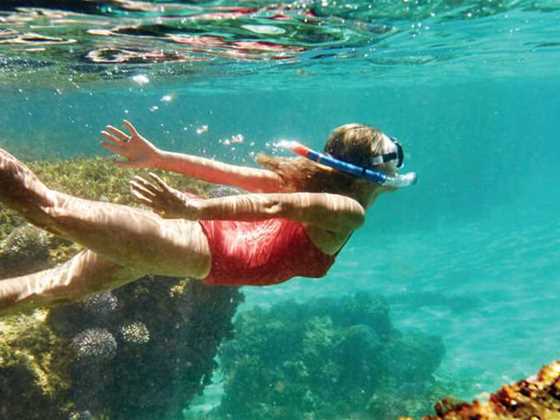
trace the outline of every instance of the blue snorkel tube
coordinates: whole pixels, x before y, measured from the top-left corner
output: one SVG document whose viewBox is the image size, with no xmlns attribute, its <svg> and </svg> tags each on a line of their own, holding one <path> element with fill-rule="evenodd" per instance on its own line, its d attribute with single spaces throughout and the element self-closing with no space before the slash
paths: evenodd
<svg viewBox="0 0 560 420">
<path fill-rule="evenodd" d="M 395 188 L 401 188 L 409 186 L 415 183 L 417 178 L 416 173 L 412 172 L 400 175 L 392 176 L 387 175 L 379 171 L 349 163 L 335 158 L 329 155 L 312 150 L 295 141 L 280 141 L 277 146 L 291 150 L 293 153 L 329 167 L 354 176 L 359 177 L 378 184 Z"/>
</svg>

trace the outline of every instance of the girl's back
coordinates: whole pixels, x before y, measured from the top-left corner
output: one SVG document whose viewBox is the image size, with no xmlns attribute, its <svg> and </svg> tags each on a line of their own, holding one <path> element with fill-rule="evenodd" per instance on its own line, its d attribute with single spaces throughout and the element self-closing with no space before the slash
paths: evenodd
<svg viewBox="0 0 560 420">
<path fill-rule="evenodd" d="M 209 284 L 234 285 L 258 285 L 277 284 L 295 276 L 320 277 L 324 276 L 333 263 L 335 258 L 320 251 L 309 238 L 302 223 L 282 218 L 275 218 L 267 220 L 247 222 L 226 220 L 213 220 L 199 221 L 208 239 L 212 257 L 211 271 L 204 281 Z"/>
</svg>

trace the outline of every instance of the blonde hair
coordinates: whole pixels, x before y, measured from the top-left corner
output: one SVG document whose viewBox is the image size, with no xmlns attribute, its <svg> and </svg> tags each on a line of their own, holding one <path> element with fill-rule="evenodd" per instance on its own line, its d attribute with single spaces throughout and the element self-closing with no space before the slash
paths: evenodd
<svg viewBox="0 0 560 420">
<path fill-rule="evenodd" d="M 259 153 L 256 160 L 261 166 L 277 173 L 283 180 L 288 191 L 309 192 L 325 192 L 337 194 L 354 196 L 365 206 L 364 199 L 360 199 L 366 190 L 370 192 L 374 189 L 379 187 L 366 181 L 316 163 L 306 158 L 293 158 L 275 157 Z M 334 129 L 328 137 L 324 150 L 334 157 L 359 166 L 369 166 L 371 157 L 381 154 L 383 150 L 382 134 L 378 129 L 360 124 L 345 124 Z M 375 168 L 384 171 L 388 171 L 387 165 L 380 165 Z"/>
</svg>

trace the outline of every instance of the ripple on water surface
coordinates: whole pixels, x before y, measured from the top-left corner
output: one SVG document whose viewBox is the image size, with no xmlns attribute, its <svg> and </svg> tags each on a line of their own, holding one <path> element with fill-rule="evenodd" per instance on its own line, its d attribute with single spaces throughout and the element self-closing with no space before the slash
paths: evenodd
<svg viewBox="0 0 560 420">
<path fill-rule="evenodd" d="M 182 80 L 229 79 L 229 84 L 250 77 L 253 84 L 280 85 L 295 78 L 311 83 L 319 83 L 330 77 L 348 83 L 347 74 L 352 71 L 356 83 L 370 82 L 381 75 L 394 79 L 433 76 L 434 70 L 442 77 L 447 75 L 472 76 L 473 71 L 481 76 L 516 76 L 526 74 L 543 77 L 554 70 L 560 49 L 558 21 L 560 6 L 554 1 L 515 1 L 483 2 L 472 0 L 458 3 L 449 1 L 427 2 L 359 1 L 345 2 L 325 1 L 271 2 L 262 0 L 218 6 L 215 2 L 199 2 L 195 4 L 142 1 L 37 2 L 11 0 L 0 4 L 0 83 L 18 80 L 24 83 L 78 85 L 85 82 L 119 80 L 147 71 L 160 79 L 180 76 Z"/>
</svg>

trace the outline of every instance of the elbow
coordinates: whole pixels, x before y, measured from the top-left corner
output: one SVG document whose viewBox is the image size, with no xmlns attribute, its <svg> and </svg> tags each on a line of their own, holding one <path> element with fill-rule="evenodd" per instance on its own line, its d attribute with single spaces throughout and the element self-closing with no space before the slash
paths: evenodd
<svg viewBox="0 0 560 420">
<path fill-rule="evenodd" d="M 356 228 L 358 228 L 362 226 L 365 222 L 365 212 L 363 212 L 359 217 L 356 223 Z"/>
<path fill-rule="evenodd" d="M 266 215 L 271 216 L 285 216 L 289 214 L 289 210 L 286 205 L 279 200 L 267 200 L 263 205 L 263 211 Z"/>
<path fill-rule="evenodd" d="M 365 211 L 352 211 L 354 212 L 338 214 L 334 217 L 328 217 L 331 215 L 324 215 L 324 217 L 318 217 L 313 220 L 309 223 L 320 225 L 327 229 L 332 231 L 345 232 L 357 230 L 359 228 L 365 223 Z"/>
<path fill-rule="evenodd" d="M 365 223 L 366 213 L 365 208 L 357 203 L 346 211 L 341 215 L 341 225 L 344 229 L 355 230 L 361 227 Z"/>
<path fill-rule="evenodd" d="M 348 219 L 348 226 L 351 230 L 355 230 L 361 227 L 365 222 L 365 212 L 363 209 L 359 212 L 357 212 L 351 215 Z"/>
</svg>

